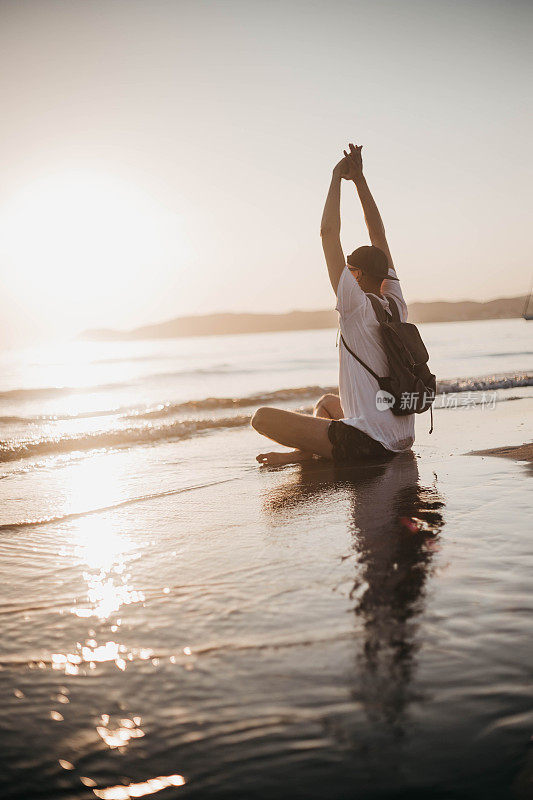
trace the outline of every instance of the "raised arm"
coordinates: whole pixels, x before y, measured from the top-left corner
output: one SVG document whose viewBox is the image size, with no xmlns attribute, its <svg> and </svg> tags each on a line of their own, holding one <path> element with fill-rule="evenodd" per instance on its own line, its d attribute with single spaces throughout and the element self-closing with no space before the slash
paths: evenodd
<svg viewBox="0 0 533 800">
<path fill-rule="evenodd" d="M 361 154 L 362 146 L 355 146 L 350 143 L 349 148 L 349 152 L 344 151 L 345 156 L 348 160 L 349 167 L 349 171 L 346 177 L 354 182 L 363 210 L 365 219 L 371 242 L 371 244 L 381 249 L 387 256 L 390 267 L 394 267 L 387 241 L 383 222 L 377 206 L 368 186 L 366 179 L 363 174 L 362 156 Z"/>
<path fill-rule="evenodd" d="M 347 177 L 348 171 L 348 158 L 343 158 L 334 168 L 323 212 L 320 231 L 322 240 L 322 244 L 330 279 L 333 289 L 336 294 L 339 281 L 345 265 L 345 259 L 340 240 L 341 221 L 340 216 L 340 203 L 341 181 L 343 177 Z"/>
</svg>

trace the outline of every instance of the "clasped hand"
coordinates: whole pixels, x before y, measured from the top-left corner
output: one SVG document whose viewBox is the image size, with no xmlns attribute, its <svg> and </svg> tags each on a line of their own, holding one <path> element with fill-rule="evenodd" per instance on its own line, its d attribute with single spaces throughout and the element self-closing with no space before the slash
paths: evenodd
<svg viewBox="0 0 533 800">
<path fill-rule="evenodd" d="M 344 156 L 339 163 L 335 166 L 334 171 L 339 177 L 348 180 L 354 181 L 363 176 L 362 153 L 361 155 L 362 145 L 356 145 L 349 143 L 349 152 L 343 150 Z"/>
</svg>

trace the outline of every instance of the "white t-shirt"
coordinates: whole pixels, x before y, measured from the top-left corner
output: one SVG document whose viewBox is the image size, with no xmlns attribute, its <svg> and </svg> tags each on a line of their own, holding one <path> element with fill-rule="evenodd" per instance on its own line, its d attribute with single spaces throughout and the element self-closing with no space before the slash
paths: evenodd
<svg viewBox="0 0 533 800">
<path fill-rule="evenodd" d="M 414 442 L 414 414 L 395 416 L 389 408 L 382 410 L 376 406 L 376 394 L 379 389 L 376 379 L 339 342 L 339 382 L 340 400 L 344 416 L 342 421 L 359 429 L 391 450 L 397 452 L 408 450 Z M 386 354 L 382 345 L 379 325 L 371 303 L 348 268 L 345 268 L 339 281 L 336 308 L 339 313 L 341 333 L 349 347 L 380 376 L 388 376 L 389 372 Z M 407 307 L 398 280 L 386 280 L 382 283 L 382 293 L 395 299 L 403 323 L 407 320 Z M 384 308 L 389 312 L 389 302 L 385 299 L 379 298 Z M 391 267 L 389 275 L 396 274 Z"/>
</svg>

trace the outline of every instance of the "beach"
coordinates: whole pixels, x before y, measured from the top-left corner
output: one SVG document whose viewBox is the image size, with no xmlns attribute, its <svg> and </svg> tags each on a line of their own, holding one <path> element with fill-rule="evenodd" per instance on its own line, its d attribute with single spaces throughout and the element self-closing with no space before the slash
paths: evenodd
<svg viewBox="0 0 533 800">
<path fill-rule="evenodd" d="M 0 800 L 533 800 L 533 345 L 533 280 L 529 228 L 531 141 L 529 115 L 532 2 L 309 2 L 138 0 L 76 2 L 1 0 L 0 48 L 3 84 L 0 207 Z M 434 397 L 431 412 L 409 417 Z"/>
<path fill-rule="evenodd" d="M 435 430 L 430 436 L 428 414 L 418 418 L 414 450 L 383 464 L 344 468 L 322 461 L 264 470 L 253 460 L 266 444 L 248 425 L 249 412 L 261 401 L 307 410 L 321 389 L 335 385 L 335 331 L 305 332 L 158 344 L 157 354 L 138 342 L 135 356 L 101 344 L 89 367 L 66 378 L 66 361 L 28 362 L 25 381 L 6 365 L 2 390 L 3 456 L 0 485 L 0 589 L 2 713 L 0 794 L 6 798 L 124 798 L 137 796 L 219 798 L 473 798 L 530 797 L 533 783 L 531 688 L 532 597 L 531 473 L 527 463 L 533 403 L 532 372 L 524 324 L 515 320 L 420 327 L 450 392 L 436 401 Z M 520 448 L 507 459 L 483 451 Z"/>
</svg>

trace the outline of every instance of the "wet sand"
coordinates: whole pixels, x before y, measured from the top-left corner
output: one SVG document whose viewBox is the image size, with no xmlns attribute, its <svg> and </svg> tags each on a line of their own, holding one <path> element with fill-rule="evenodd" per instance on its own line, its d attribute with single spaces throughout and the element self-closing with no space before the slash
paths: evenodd
<svg viewBox="0 0 533 800">
<path fill-rule="evenodd" d="M 532 442 L 516 446 L 497 447 L 492 449 L 476 451 L 472 452 L 471 455 L 503 457 L 513 459 L 517 461 L 533 464 L 533 444 Z"/>
<path fill-rule="evenodd" d="M 512 460 L 463 455 L 486 446 L 521 447 L 533 404 L 531 396 L 490 409 L 437 410 L 433 435 L 428 435 L 426 417 L 419 419 L 416 448 L 386 465 L 341 468 L 325 462 L 274 469 L 259 469 L 253 459 L 265 444 L 253 430 L 225 430 L 175 444 L 103 454 L 42 474 L 42 496 L 34 498 L 34 515 L 46 517 L 54 482 L 71 486 L 69 510 L 79 515 L 30 528 L 4 528 L 0 542 L 0 632 L 3 645 L 0 685 L 4 699 L 0 794 L 7 799 L 125 797 L 126 787 L 159 778 L 151 787 L 156 797 L 241 798 L 401 798 L 527 797 L 532 775 L 527 759 L 533 727 L 530 675 L 533 622 L 530 476 Z M 23 474 L 11 484 L 22 490 Z"/>
</svg>

